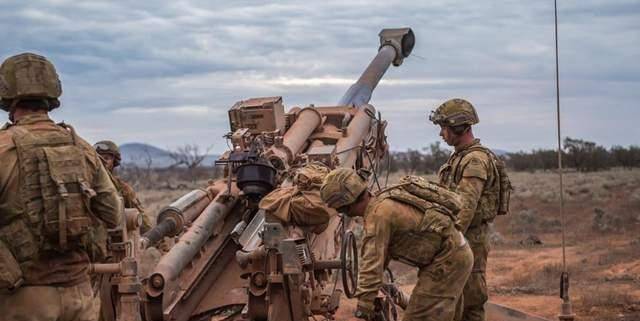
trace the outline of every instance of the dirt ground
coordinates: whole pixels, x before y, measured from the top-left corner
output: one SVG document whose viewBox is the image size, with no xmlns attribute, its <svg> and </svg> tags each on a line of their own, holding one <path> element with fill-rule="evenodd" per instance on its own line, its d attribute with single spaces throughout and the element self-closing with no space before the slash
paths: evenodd
<svg viewBox="0 0 640 321">
<path fill-rule="evenodd" d="M 577 320 L 595 321 L 606 320 L 640 321 L 640 170 L 611 170 L 597 173 L 569 173 L 565 175 L 566 227 L 566 260 L 570 278 L 570 295 Z M 544 173 L 512 173 L 512 181 L 516 188 L 512 197 L 510 216 L 498 217 L 495 222 L 488 271 L 488 283 L 491 301 L 554 320 L 560 311 L 559 282 L 562 270 L 561 223 L 557 174 L 549 172 Z M 147 205 L 149 213 L 157 213 L 158 209 L 180 196 L 186 191 L 140 191 L 140 199 Z M 415 272 L 408 268 L 394 265 L 398 282 L 408 293 L 415 282 Z M 343 300 L 338 319 L 350 319 L 355 304 L 354 300 Z"/>
<path fill-rule="evenodd" d="M 570 295 L 578 320 L 640 320 L 640 171 L 613 170 L 599 173 L 570 173 L 565 176 L 566 206 L 566 263 L 570 276 Z M 494 246 L 489 263 L 488 280 L 492 301 L 503 304 L 555 320 L 560 310 L 559 283 L 562 266 L 562 235 L 557 173 L 515 173 L 512 178 L 516 188 L 512 201 L 512 216 L 498 218 L 495 223 Z"/>
</svg>

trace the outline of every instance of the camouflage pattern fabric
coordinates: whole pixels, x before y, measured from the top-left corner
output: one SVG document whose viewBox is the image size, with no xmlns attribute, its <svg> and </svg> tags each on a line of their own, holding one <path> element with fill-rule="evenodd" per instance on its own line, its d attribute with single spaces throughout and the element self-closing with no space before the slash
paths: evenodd
<svg viewBox="0 0 640 321">
<path fill-rule="evenodd" d="M 326 176 L 320 190 L 322 199 L 329 207 L 336 209 L 353 203 L 357 200 L 358 196 L 367 189 L 367 184 L 366 180 L 358 175 L 355 170 L 348 168 L 339 168 L 333 170 Z"/>
<path fill-rule="evenodd" d="M 287 225 L 293 225 L 317 234 L 325 230 L 331 217 L 337 215 L 336 211 L 325 204 L 320 197 L 320 193 L 316 188 L 315 190 L 303 191 L 295 187 L 284 187 L 276 189 L 263 198 L 259 204 L 260 208 L 265 210 L 267 215 L 275 217 Z"/>
<path fill-rule="evenodd" d="M 443 103 L 429 115 L 429 120 L 433 122 L 436 125 L 446 126 L 473 125 L 479 123 L 479 118 L 475 109 L 471 103 L 463 99 L 457 98 L 453 98 Z"/>
<path fill-rule="evenodd" d="M 57 73 L 54 66 L 45 57 L 31 53 L 24 53 L 7 58 L 0 66 L 0 96 L 2 99 L 29 98 L 37 97 L 46 98 L 57 98 L 61 96 L 62 92 L 61 84 Z"/>
<path fill-rule="evenodd" d="M 103 140 L 96 143 L 94 145 L 95 150 L 97 151 L 99 155 L 107 154 L 111 154 L 114 158 L 113 163 L 114 168 L 119 166 L 121 161 L 121 155 L 119 147 L 112 141 L 107 140 Z"/>
<path fill-rule="evenodd" d="M 320 188 L 324 179 L 329 172 L 329 168 L 320 163 L 311 163 L 297 169 L 293 176 L 293 186 L 281 187 L 276 189 L 264 197 L 260 202 L 259 207 L 266 211 L 267 217 L 274 217 L 286 225 L 293 225 L 317 234 L 322 233 L 327 227 L 331 218 L 338 214 L 335 210 L 327 206 L 322 200 L 320 194 Z"/>
<path fill-rule="evenodd" d="M 488 299 L 486 280 L 486 269 L 487 259 L 490 248 L 488 236 L 488 224 L 495 216 L 498 210 L 499 181 L 496 166 L 485 152 L 478 150 L 465 153 L 466 149 L 476 149 L 481 145 L 477 139 L 467 146 L 457 147 L 446 164 L 442 166 L 439 173 L 440 183 L 461 195 L 463 202 L 463 207 L 458 214 L 458 222 L 470 245 L 474 256 L 474 263 L 472 273 L 464 289 L 464 309 L 462 317 L 457 320 L 474 321 L 485 320 L 484 305 Z"/>
<path fill-rule="evenodd" d="M 0 313 L 3 321 L 98 321 L 98 316 L 99 302 L 93 296 L 92 289 L 88 281 L 73 286 L 65 287 L 43 286 L 25 286 L 20 288 L 11 294 L 4 293 L 0 293 Z"/>
<path fill-rule="evenodd" d="M 21 127 L 37 135 L 53 132 L 67 132 L 65 128 L 57 125 L 45 114 L 35 114 L 20 118 L 17 122 L 4 130 L 0 130 L 0 205 L 0 237 L 20 264 L 24 279 L 24 285 L 73 286 L 89 280 L 87 273 L 89 261 L 88 253 L 81 244 L 70 244 L 69 251 L 42 250 L 33 231 L 20 191 L 21 185 L 21 174 L 16 147 L 13 141 L 14 127 Z M 78 145 L 86 160 L 87 182 L 96 195 L 86 201 L 95 219 L 95 224 L 106 224 L 113 228 L 119 223 L 121 203 L 115 188 L 108 174 L 91 145 L 78 137 Z M 70 242 L 86 242 L 85 237 L 81 240 L 69 239 Z"/>
<path fill-rule="evenodd" d="M 391 259 L 403 261 L 419 268 L 419 280 L 411 296 L 404 320 L 453 320 L 456 310 L 456 305 L 462 293 L 464 285 L 471 270 L 473 259 L 469 246 L 448 216 L 437 211 L 423 212 L 414 206 L 379 195 L 370 201 L 364 217 L 364 233 L 356 294 L 358 298 L 358 306 L 369 310 L 373 309 L 373 302 L 383 284 L 383 272 Z"/>
</svg>

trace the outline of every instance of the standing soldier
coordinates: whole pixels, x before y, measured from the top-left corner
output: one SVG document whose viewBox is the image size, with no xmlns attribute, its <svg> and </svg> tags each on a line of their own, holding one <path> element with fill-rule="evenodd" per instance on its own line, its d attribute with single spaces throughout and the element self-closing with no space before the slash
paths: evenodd
<svg viewBox="0 0 640 321">
<path fill-rule="evenodd" d="M 463 207 L 458 214 L 458 223 L 462 231 L 469 242 L 474 256 L 474 263 L 472 272 L 465 286 L 463 296 L 464 306 L 462 320 L 469 321 L 485 320 L 485 313 L 484 306 L 488 298 L 486 279 L 486 268 L 489 249 L 489 224 L 498 215 L 507 214 L 509 197 L 511 186 L 502 161 L 489 149 L 481 145 L 479 140 L 474 137 L 471 126 L 479 122 L 478 116 L 473 106 L 466 100 L 456 98 L 447 101 L 430 113 L 429 120 L 441 127 L 440 135 L 447 144 L 456 148 L 448 160 L 440 169 L 439 173 L 440 183 L 453 191 L 457 192 L 462 198 Z"/>
<path fill-rule="evenodd" d="M 151 227 L 149 218 L 144 213 L 144 209 L 133 188 L 126 182 L 114 173 L 114 169 L 120 165 L 121 159 L 121 155 L 119 147 L 112 141 L 106 140 L 102 140 L 93 145 L 99 155 L 104 165 L 110 173 L 113 179 L 114 185 L 123 198 L 125 208 L 136 208 L 142 215 L 142 223 L 140 227 L 140 233 L 143 234 L 148 231 Z"/>
<path fill-rule="evenodd" d="M 457 302 L 461 295 L 473 263 L 472 253 L 462 234 L 457 229 L 451 216 L 442 208 L 437 205 L 418 198 L 398 186 L 387 189 L 374 196 L 367 189 L 367 182 L 352 169 L 341 168 L 332 171 L 327 175 L 321 188 L 321 197 L 327 205 L 349 216 L 364 216 L 364 233 L 356 294 L 358 301 L 356 317 L 370 321 L 374 316 L 374 303 L 380 288 L 384 285 L 383 274 L 390 260 L 395 259 L 418 268 L 418 281 L 413 291 L 404 315 L 404 320 L 416 320 L 450 321 L 454 319 Z"/>
<path fill-rule="evenodd" d="M 5 125 L 0 132 L 0 236 L 0 314 L 3 321 L 92 321 L 98 318 L 98 302 L 94 299 L 88 273 L 90 262 L 85 245 L 91 242 L 89 232 L 92 226 L 101 222 L 110 227 L 117 226 L 120 218 L 121 202 L 108 174 L 91 145 L 78 136 L 70 125 L 56 124 L 48 117 L 48 112 L 58 107 L 62 90 L 55 67 L 44 57 L 28 52 L 8 58 L 0 67 L 0 88 L 1 108 L 9 113 L 10 123 Z"/>
</svg>

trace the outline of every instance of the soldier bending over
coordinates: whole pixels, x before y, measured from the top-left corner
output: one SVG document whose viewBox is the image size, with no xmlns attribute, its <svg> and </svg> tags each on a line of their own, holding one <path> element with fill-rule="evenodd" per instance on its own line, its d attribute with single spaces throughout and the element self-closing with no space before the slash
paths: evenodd
<svg viewBox="0 0 640 321">
<path fill-rule="evenodd" d="M 329 206 L 348 216 L 364 216 L 364 234 L 356 294 L 358 301 L 356 317 L 370 321 L 374 314 L 374 302 L 379 290 L 383 285 L 383 273 L 391 258 L 418 267 L 418 281 L 413 291 L 404 315 L 406 321 L 428 320 L 447 321 L 453 320 L 456 313 L 456 305 L 472 267 L 473 259 L 469 246 L 449 215 L 434 203 L 413 202 L 411 196 L 399 188 L 389 188 L 374 196 L 368 191 L 366 182 L 355 170 L 342 168 L 334 170 L 328 174 L 321 189 L 321 197 Z"/>
</svg>

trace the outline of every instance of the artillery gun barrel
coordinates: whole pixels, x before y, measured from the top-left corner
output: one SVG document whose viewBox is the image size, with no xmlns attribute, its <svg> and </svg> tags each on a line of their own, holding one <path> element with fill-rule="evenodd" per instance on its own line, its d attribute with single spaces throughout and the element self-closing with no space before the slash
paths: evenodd
<svg viewBox="0 0 640 321">
<path fill-rule="evenodd" d="M 379 33 L 380 41 L 380 47 L 378 53 L 362 74 L 356 83 L 351 86 L 340 100 L 337 105 L 350 105 L 355 107 L 359 107 L 368 103 L 374 90 L 386 71 L 393 62 L 393 66 L 400 66 L 405 58 L 409 56 L 415 44 L 415 36 L 410 28 L 400 28 L 398 29 L 384 29 Z"/>
<path fill-rule="evenodd" d="M 211 190 L 195 189 L 180 198 L 161 210 L 158 217 L 156 226 L 143 235 L 141 239 L 142 246 L 146 248 L 155 244 L 161 240 L 166 236 L 174 236 L 180 233 L 186 223 L 192 222 L 212 200 Z"/>
<path fill-rule="evenodd" d="M 176 279 L 182 271 L 200 251 L 205 242 L 209 239 L 214 232 L 216 225 L 222 221 L 231 210 L 235 204 L 237 198 L 224 194 L 219 194 L 202 212 L 189 228 L 187 232 L 183 234 L 175 245 L 167 254 L 163 256 L 156 266 L 150 278 L 150 286 L 148 289 L 151 295 L 156 295 L 160 294 L 167 282 Z"/>
</svg>

